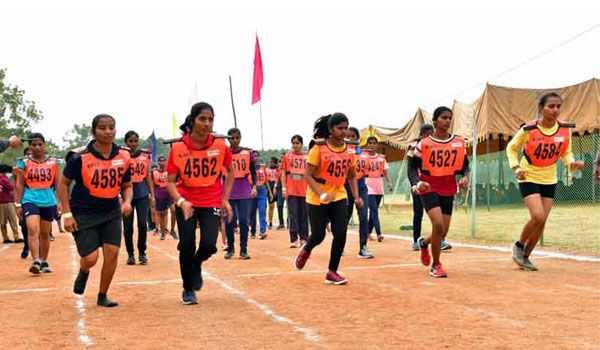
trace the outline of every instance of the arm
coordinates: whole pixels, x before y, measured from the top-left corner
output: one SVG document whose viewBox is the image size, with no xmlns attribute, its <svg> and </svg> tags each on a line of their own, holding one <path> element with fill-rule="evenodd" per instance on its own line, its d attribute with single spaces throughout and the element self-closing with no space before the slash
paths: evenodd
<svg viewBox="0 0 600 350">
<path fill-rule="evenodd" d="M 73 232 L 78 230 L 77 224 L 72 214 L 69 201 L 69 191 L 72 180 L 66 176 L 62 176 L 59 181 L 57 185 L 57 189 L 58 197 L 62 207 L 63 211 L 64 226 L 65 230 L 69 232 Z"/>
<path fill-rule="evenodd" d="M 349 170 L 348 174 L 348 178 L 352 194 L 355 199 L 355 203 L 358 208 L 362 208 L 364 204 L 361 197 L 359 196 L 358 192 L 358 188 L 355 167 L 351 167 Z"/>
<path fill-rule="evenodd" d="M 253 160 L 251 160 L 252 165 L 250 167 L 250 172 L 252 181 L 251 186 L 252 187 L 251 192 L 252 197 L 255 198 L 257 194 L 256 184 L 257 182 L 257 176 L 255 167 L 253 163 Z"/>
<path fill-rule="evenodd" d="M 15 198 L 16 208 L 16 213 L 20 220 L 21 218 L 22 220 L 22 211 L 21 204 L 22 198 L 24 191 L 24 174 L 23 170 L 19 167 L 16 167 L 15 170 L 16 182 L 16 186 L 14 194 Z"/>
<path fill-rule="evenodd" d="M 563 155 L 562 154 L 561 159 L 564 165 L 568 168 L 570 172 L 572 172 L 576 170 L 581 169 L 584 167 L 584 161 L 581 160 L 577 161 L 574 159 L 574 155 L 572 151 L 571 142 L 568 143 L 567 149 Z"/>
<path fill-rule="evenodd" d="M 54 184 L 55 192 L 55 197 L 58 198 L 59 198 L 58 191 L 58 187 L 61 181 L 62 175 L 61 177 L 61 172 L 58 170 L 60 170 L 56 164 L 56 172 Z M 58 213 L 61 214 L 62 212 L 62 205 L 59 199 L 57 206 Z"/>
<path fill-rule="evenodd" d="M 393 187 L 392 182 L 389 175 L 388 169 L 384 169 L 384 175 L 388 184 L 388 190 L 391 191 L 393 190 Z"/>
<path fill-rule="evenodd" d="M 231 163 L 227 167 L 227 175 L 224 192 L 222 202 L 222 209 L 226 211 L 227 221 L 230 223 L 233 217 L 233 212 L 229 202 L 230 195 L 234 181 L 234 176 L 235 172 L 233 167 Z"/>
<path fill-rule="evenodd" d="M 319 197 L 323 194 L 326 192 L 323 192 L 313 176 L 313 174 L 317 172 L 317 167 L 314 165 L 307 163 L 306 166 L 305 174 L 306 178 L 306 181 L 308 185 Z"/>
<path fill-rule="evenodd" d="M 154 194 L 155 190 L 154 187 L 154 183 L 152 179 L 152 172 L 149 170 L 146 176 L 145 180 L 147 185 L 149 189 L 150 199 L 150 207 L 153 207 L 155 202 L 155 198 Z"/>
<path fill-rule="evenodd" d="M 462 168 L 460 172 L 462 176 L 460 180 L 459 181 L 459 187 L 461 188 L 465 188 L 468 186 L 469 178 L 469 162 L 466 152 L 465 155 Z"/>
<path fill-rule="evenodd" d="M 513 138 L 508 144 L 506 150 L 510 168 L 515 171 L 515 175 L 517 179 L 521 180 L 525 179 L 526 171 L 522 170 L 519 165 L 518 152 L 527 141 L 529 137 L 529 133 L 525 131 L 521 128 Z"/>
<path fill-rule="evenodd" d="M 597 154 L 594 165 L 594 180 L 596 184 L 599 184 L 600 182 L 600 151 L 598 151 Z"/>
<path fill-rule="evenodd" d="M 287 172 L 286 170 L 282 170 L 281 175 L 282 190 L 282 194 L 283 198 L 287 199 L 288 196 L 287 191 Z"/>
<path fill-rule="evenodd" d="M 9 178 L 4 177 L 0 177 L 0 181 L 3 190 L 12 191 L 14 190 L 14 186 L 10 180 L 7 179 Z"/>
<path fill-rule="evenodd" d="M 121 193 L 123 200 L 122 209 L 123 215 L 128 216 L 132 214 L 132 210 L 131 203 L 133 195 L 133 190 L 131 181 L 126 181 L 128 182 L 123 182 L 121 185 Z"/>
</svg>

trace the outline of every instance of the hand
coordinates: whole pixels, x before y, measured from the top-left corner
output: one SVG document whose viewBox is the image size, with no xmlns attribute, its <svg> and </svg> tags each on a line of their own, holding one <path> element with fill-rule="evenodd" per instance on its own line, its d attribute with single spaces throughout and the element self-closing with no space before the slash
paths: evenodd
<svg viewBox="0 0 600 350">
<path fill-rule="evenodd" d="M 57 205 L 57 211 L 60 216 L 62 212 L 62 204 L 59 202 Z"/>
<path fill-rule="evenodd" d="M 69 218 L 65 218 L 63 221 L 63 226 L 65 230 L 72 233 L 78 230 L 78 226 L 76 221 L 73 216 Z"/>
<path fill-rule="evenodd" d="M 525 180 L 527 173 L 526 171 L 520 168 L 519 167 L 517 171 L 516 169 L 515 175 L 518 180 Z"/>
<path fill-rule="evenodd" d="M 222 205 L 222 212 L 224 211 L 227 218 L 227 222 L 230 223 L 233 217 L 233 212 L 231 207 L 229 201 L 227 201 L 223 200 Z"/>
<path fill-rule="evenodd" d="M 288 198 L 288 194 L 287 189 L 282 189 L 282 196 L 285 200 L 286 199 Z"/>
<path fill-rule="evenodd" d="M 184 220 L 188 220 L 189 219 L 193 216 L 193 208 L 192 203 L 186 200 L 181 203 L 180 208 L 182 209 L 184 216 Z"/>
<path fill-rule="evenodd" d="M 9 138 L 10 147 L 13 148 L 17 148 L 23 146 L 23 143 L 17 136 L 13 135 Z"/>
<path fill-rule="evenodd" d="M 152 210 L 155 206 L 155 197 L 151 195 L 149 198 L 149 205 Z"/>
<path fill-rule="evenodd" d="M 388 183 L 388 191 L 390 191 L 390 193 L 393 189 L 393 185 L 390 183 Z"/>
<path fill-rule="evenodd" d="M 133 210 L 130 202 L 123 202 L 122 207 L 122 212 L 124 216 L 129 216 L 131 215 Z"/>
<path fill-rule="evenodd" d="M 430 185 L 428 182 L 420 181 L 417 184 L 417 190 L 419 193 L 423 193 L 429 191 L 430 187 Z"/>
<path fill-rule="evenodd" d="M 20 221 L 23 220 L 23 212 L 22 207 L 16 207 L 16 214 Z"/>
<path fill-rule="evenodd" d="M 362 198 L 358 197 L 354 197 L 356 198 L 355 200 L 355 204 L 357 208 L 362 208 L 364 206 L 364 202 L 363 202 Z"/>
<path fill-rule="evenodd" d="M 458 186 L 459 184 L 459 188 L 464 189 L 468 187 L 469 179 L 467 176 L 463 176 L 459 181 Z"/>
<path fill-rule="evenodd" d="M 327 204 L 331 202 L 334 198 L 334 194 L 332 193 L 328 193 L 324 192 L 320 197 L 320 203 L 325 204 Z"/>
<path fill-rule="evenodd" d="M 579 170 L 584 168 L 584 161 L 575 161 L 570 164 L 570 170 L 573 171 Z"/>
<path fill-rule="evenodd" d="M 278 196 L 277 195 L 277 189 L 278 188 L 274 187 L 273 194 L 274 197 Z M 283 193 L 284 192 L 286 192 L 282 190 L 282 195 Z"/>
<path fill-rule="evenodd" d="M 257 194 L 257 190 L 256 187 L 252 187 L 251 194 L 252 198 L 256 198 Z"/>
</svg>

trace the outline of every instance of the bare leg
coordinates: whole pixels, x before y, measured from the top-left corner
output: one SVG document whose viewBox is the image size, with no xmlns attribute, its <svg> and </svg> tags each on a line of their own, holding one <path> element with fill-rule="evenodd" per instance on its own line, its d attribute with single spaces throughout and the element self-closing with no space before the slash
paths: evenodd
<svg viewBox="0 0 600 350">
<path fill-rule="evenodd" d="M 80 269 L 85 273 L 89 273 L 90 269 L 97 263 L 99 257 L 98 248 L 91 253 L 86 256 L 81 258 L 80 261 Z"/>
<path fill-rule="evenodd" d="M 39 261 L 40 259 L 40 215 L 31 215 L 26 218 L 26 223 L 28 230 L 28 240 L 30 252 L 32 257 L 33 261 Z"/>
<path fill-rule="evenodd" d="M 520 237 L 519 242 L 525 246 L 532 236 L 538 235 L 538 230 L 542 227 L 545 221 L 545 217 L 544 208 L 540 194 L 532 194 L 524 198 L 524 202 L 528 209 L 530 214 L 530 218 L 524 226 Z"/>
<path fill-rule="evenodd" d="M 426 242 L 431 244 L 433 263 L 438 263 L 440 258 L 441 250 L 441 244 L 442 238 L 445 228 L 445 219 L 440 207 L 435 207 L 430 210 L 427 213 L 430 219 L 432 226 L 432 233 L 430 237 L 426 239 Z"/>
<path fill-rule="evenodd" d="M 103 263 L 101 275 L 99 292 L 106 295 L 116 270 L 118 259 L 119 247 L 114 245 L 108 244 L 103 244 Z"/>
<path fill-rule="evenodd" d="M 529 256 L 535 247 L 538 242 L 544 231 L 547 220 L 552 207 L 553 202 L 553 198 L 549 198 L 541 197 L 543 207 L 544 215 L 543 221 L 536 232 L 531 234 L 527 242 L 526 241 L 524 256 Z"/>
<path fill-rule="evenodd" d="M 175 211 L 175 207 L 176 206 L 172 205 L 170 207 L 169 205 L 170 219 L 170 227 L 171 231 L 173 231 L 175 230 L 176 216 Z"/>
<path fill-rule="evenodd" d="M 49 237 L 52 226 L 52 222 L 49 222 L 44 220 L 40 220 L 39 243 L 40 254 L 43 261 L 47 261 L 49 253 L 50 245 L 50 241 Z"/>
</svg>

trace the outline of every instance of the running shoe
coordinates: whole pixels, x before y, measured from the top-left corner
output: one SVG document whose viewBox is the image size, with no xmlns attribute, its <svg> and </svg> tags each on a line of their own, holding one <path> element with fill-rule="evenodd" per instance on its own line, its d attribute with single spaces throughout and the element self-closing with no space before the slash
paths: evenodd
<svg viewBox="0 0 600 350">
<path fill-rule="evenodd" d="M 278 225 L 276 229 L 278 230 L 285 229 L 285 225 L 281 224 L 279 225 Z"/>
<path fill-rule="evenodd" d="M 289 246 L 290 248 L 294 248 L 298 247 L 298 242 L 297 240 L 292 242 L 291 242 Z"/>
<path fill-rule="evenodd" d="M 417 242 L 420 248 L 421 252 L 421 258 L 420 256 L 421 261 L 424 266 L 429 266 L 431 262 L 431 258 L 428 250 L 428 246 L 424 237 L 420 237 Z"/>
<path fill-rule="evenodd" d="M 171 229 L 170 234 L 172 237 L 172 238 L 177 240 L 178 239 L 178 235 L 173 229 L 172 231 Z"/>
<path fill-rule="evenodd" d="M 201 290 L 203 286 L 202 269 L 202 267 L 200 266 L 195 266 L 194 269 L 194 274 L 193 278 L 194 290 L 197 291 Z"/>
<path fill-rule="evenodd" d="M 15 240 L 14 243 L 22 243 L 25 241 L 21 238 L 19 238 Z"/>
<path fill-rule="evenodd" d="M 224 251 L 227 251 L 228 247 L 228 245 L 226 244 L 222 244 L 221 248 L 223 252 Z"/>
<path fill-rule="evenodd" d="M 34 261 L 29 269 L 29 273 L 30 272 L 33 274 L 41 274 L 41 263 L 37 261 Z"/>
<path fill-rule="evenodd" d="M 357 255 L 358 258 L 361 259 L 370 259 L 374 258 L 374 255 L 371 253 L 366 245 L 364 245 L 360 250 Z"/>
<path fill-rule="evenodd" d="M 127 265 L 135 265 L 135 257 L 133 255 L 129 255 L 127 261 Z"/>
<path fill-rule="evenodd" d="M 51 231 L 49 234 L 49 239 L 50 241 L 54 241 L 55 239 L 54 235 L 53 235 Z"/>
<path fill-rule="evenodd" d="M 256 239 L 256 234 L 251 234 L 251 239 Z"/>
<path fill-rule="evenodd" d="M 160 236 L 160 240 L 165 240 L 166 237 L 164 232 L 161 232 Z"/>
<path fill-rule="evenodd" d="M 335 271 L 328 271 L 327 275 L 326 276 L 325 283 L 329 284 L 338 285 L 342 285 L 347 283 L 348 282 L 346 278 L 340 275 Z"/>
<path fill-rule="evenodd" d="M 384 238 L 383 235 L 378 235 L 377 237 L 377 241 L 380 242 L 382 242 Z"/>
<path fill-rule="evenodd" d="M 305 251 L 304 246 L 302 246 L 295 260 L 294 264 L 297 270 L 302 270 L 306 264 L 307 261 L 310 256 L 310 254 L 309 253 Z"/>
<path fill-rule="evenodd" d="M 195 291 L 190 291 L 184 290 L 182 293 L 182 297 L 181 301 L 183 305 L 193 305 L 198 303 Z"/>
<path fill-rule="evenodd" d="M 51 268 L 48 263 L 49 262 L 43 261 L 41 264 L 41 272 L 44 273 L 52 273 L 53 270 Z"/>
<path fill-rule="evenodd" d="M 270 230 L 274 229 L 273 228 L 273 224 L 271 223 L 269 223 L 268 228 Z"/>
<path fill-rule="evenodd" d="M 89 275 L 89 270 L 88 273 L 85 273 L 80 269 L 78 274 L 74 283 L 73 292 L 80 295 L 84 293 L 87 282 Z"/>
<path fill-rule="evenodd" d="M 224 257 L 225 259 L 229 259 L 228 260 L 233 258 L 234 254 L 234 252 L 232 251 L 227 251 L 227 252 Z"/>
<path fill-rule="evenodd" d="M 441 243 L 441 250 L 448 250 L 452 249 L 452 245 L 444 240 Z"/>
<path fill-rule="evenodd" d="M 8 239 L 4 239 L 3 242 L 3 244 L 10 244 L 14 243 L 12 240 Z"/>
<path fill-rule="evenodd" d="M 412 250 L 415 251 L 419 251 L 419 246 L 417 242 L 413 242 L 412 245 Z"/>
<path fill-rule="evenodd" d="M 260 240 L 265 240 L 263 239 L 267 238 L 267 233 L 265 232 L 263 233 L 261 233 L 260 238 L 259 236 Z"/>
<path fill-rule="evenodd" d="M 536 266 L 528 259 L 530 258 L 524 258 L 524 263 L 522 267 L 524 270 L 529 271 L 536 271 L 538 270 Z"/>
<path fill-rule="evenodd" d="M 114 307 L 118 306 L 118 303 L 108 298 L 106 295 L 99 293 L 97 301 L 97 305 L 105 307 Z"/>
<path fill-rule="evenodd" d="M 368 239 L 369 240 L 373 241 L 376 240 L 375 236 L 373 234 L 369 234 Z"/>
<path fill-rule="evenodd" d="M 139 258 L 140 265 L 147 265 L 148 263 L 148 259 L 146 255 L 145 254 L 141 254 L 140 253 Z"/>
<path fill-rule="evenodd" d="M 23 259 L 26 259 L 27 258 L 29 254 L 29 250 L 28 248 L 24 248 L 21 253 L 20 257 Z"/>
<path fill-rule="evenodd" d="M 152 231 L 152 235 L 154 236 L 158 235 L 159 231 L 158 228 L 154 228 Z"/>
<path fill-rule="evenodd" d="M 240 255 L 240 259 L 245 260 L 251 259 L 251 258 L 247 252 L 241 252 Z"/>
<path fill-rule="evenodd" d="M 512 258 L 515 263 L 521 268 L 524 268 L 524 263 L 525 265 L 524 258 L 524 249 L 517 246 L 515 241 L 513 245 L 512 250 Z"/>
<path fill-rule="evenodd" d="M 438 262 L 433 264 L 430 270 L 430 275 L 436 278 L 444 278 L 448 276 L 442 266 L 442 264 Z"/>
</svg>

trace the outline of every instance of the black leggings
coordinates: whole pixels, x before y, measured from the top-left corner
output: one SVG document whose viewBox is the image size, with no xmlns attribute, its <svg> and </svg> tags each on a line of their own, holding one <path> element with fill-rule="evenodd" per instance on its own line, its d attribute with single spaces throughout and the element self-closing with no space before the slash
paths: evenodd
<svg viewBox="0 0 600 350">
<path fill-rule="evenodd" d="M 329 204 L 317 206 L 308 204 L 308 212 L 311 229 L 311 234 L 307 243 L 304 249 L 309 253 L 325 239 L 327 221 L 331 221 L 331 230 L 333 235 L 333 239 L 330 256 L 329 267 L 329 271 L 337 271 L 345 246 L 347 233 L 347 200 L 343 199 Z"/>
<path fill-rule="evenodd" d="M 193 290 L 193 281 L 194 269 L 198 267 L 205 261 L 217 252 L 216 243 L 220 225 L 220 210 L 215 208 L 194 208 L 194 213 L 192 217 L 185 221 L 183 211 L 177 206 L 176 214 L 179 236 L 179 243 L 178 245 L 181 276 L 183 281 L 183 288 L 189 291 Z M 198 248 L 196 250 L 196 230 L 198 222 L 200 225 L 200 240 Z"/>
<path fill-rule="evenodd" d="M 147 197 L 137 199 L 133 199 L 131 203 L 132 209 L 136 211 L 137 217 L 138 239 L 138 251 L 140 255 L 145 255 L 147 239 L 147 219 L 149 203 L 149 198 Z M 126 249 L 129 256 L 134 255 L 133 232 L 134 230 L 133 225 L 134 217 L 133 210 L 131 216 L 123 216 L 124 236 L 126 245 Z"/>
<path fill-rule="evenodd" d="M 421 235 L 421 228 L 423 215 L 424 211 L 420 196 L 412 192 L 413 216 L 413 241 L 416 242 Z"/>
</svg>

